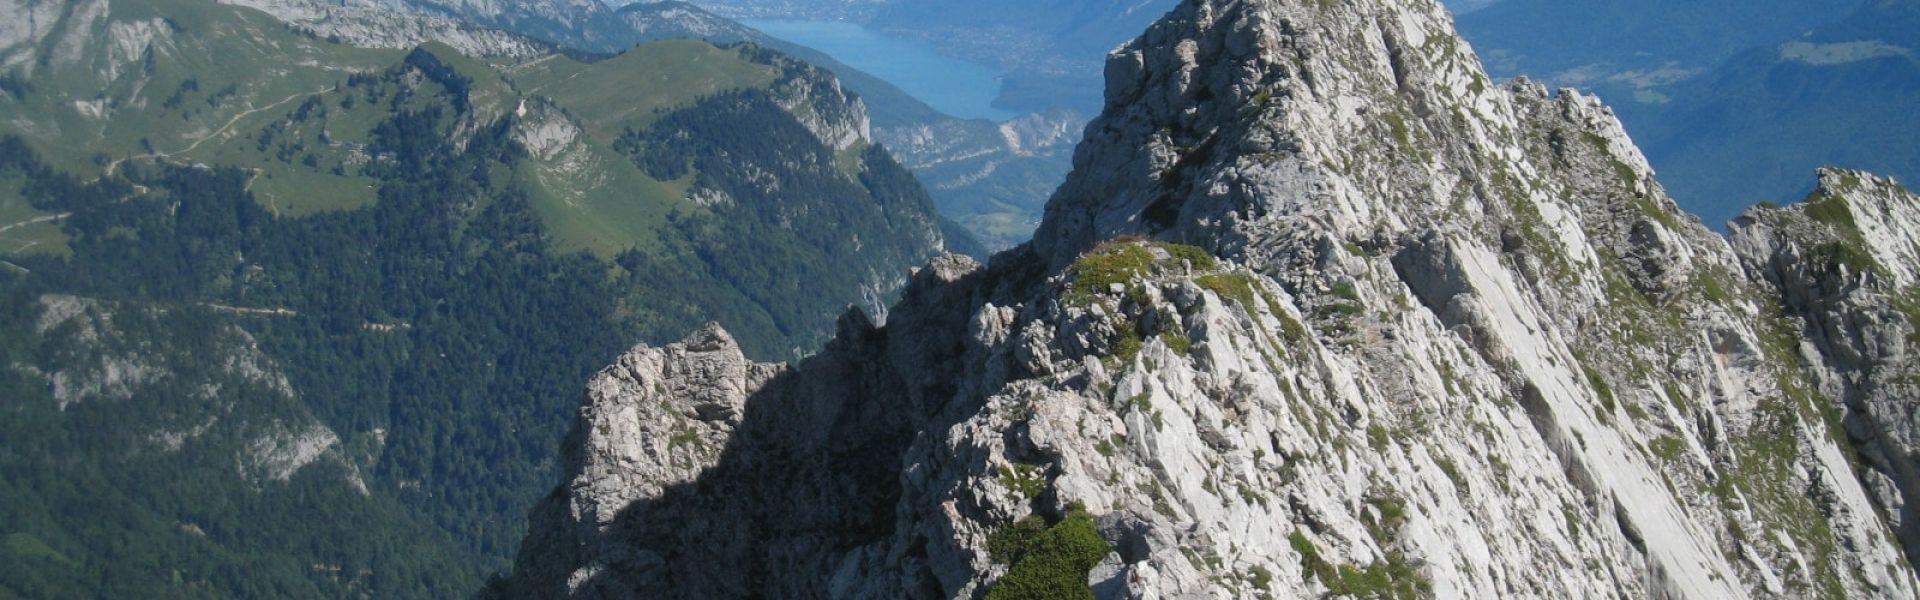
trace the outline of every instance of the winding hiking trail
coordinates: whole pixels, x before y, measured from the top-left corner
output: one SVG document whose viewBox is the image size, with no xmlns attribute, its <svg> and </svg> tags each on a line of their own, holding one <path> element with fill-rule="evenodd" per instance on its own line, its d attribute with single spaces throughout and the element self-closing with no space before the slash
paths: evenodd
<svg viewBox="0 0 1920 600">
<path fill-rule="evenodd" d="M 198 305 L 211 310 L 233 314 L 270 317 L 291 317 L 300 316 L 297 311 L 286 308 L 273 308 L 245 307 L 203 302 Z"/>
<path fill-rule="evenodd" d="M 71 216 L 70 212 L 60 213 L 40 216 L 27 219 L 6 225 L 0 226 L 0 233 L 4 233 L 13 229 L 33 224 L 57 220 Z"/>
<path fill-rule="evenodd" d="M 25 226 L 53 221 L 65 218 L 71 215 L 70 211 L 61 213 L 45 215 L 30 218 L 4 225 L 0 225 L 0 234 Z M 7 251 L 8 254 L 15 254 L 23 252 L 37 245 L 39 241 L 29 240 L 8 240 L 23 242 L 20 246 Z M 13 263 L 9 261 L 0 260 L 0 264 L 17 270 L 23 273 L 30 273 L 31 271 L 25 267 Z"/>
<path fill-rule="evenodd" d="M 255 114 L 285 105 L 297 99 L 338 90 L 338 86 L 334 85 L 310 92 L 301 92 L 290 95 L 276 102 L 242 111 L 234 115 L 218 128 L 200 137 L 186 147 L 168 152 L 155 151 L 146 154 L 129 156 L 117 159 L 107 165 L 105 175 L 110 176 L 116 172 L 120 164 L 131 159 L 151 158 L 155 159 L 168 158 L 194 151 L 206 141 L 223 136 L 241 120 Z"/>
</svg>

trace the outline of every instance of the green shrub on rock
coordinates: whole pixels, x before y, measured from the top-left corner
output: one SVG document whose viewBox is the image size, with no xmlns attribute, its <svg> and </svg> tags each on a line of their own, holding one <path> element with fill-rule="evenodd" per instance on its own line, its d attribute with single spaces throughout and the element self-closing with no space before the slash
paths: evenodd
<svg viewBox="0 0 1920 600">
<path fill-rule="evenodd" d="M 1000 530 L 989 539 L 988 548 L 994 559 L 1013 565 L 1008 573 L 1000 579 L 988 593 L 988 600 L 1087 600 L 1094 597 L 1087 580 L 1088 572 L 1111 551 L 1110 546 L 1098 533 L 1091 515 L 1082 510 L 1074 510 L 1059 522 L 1047 527 L 1039 516 L 1030 516 Z"/>
</svg>

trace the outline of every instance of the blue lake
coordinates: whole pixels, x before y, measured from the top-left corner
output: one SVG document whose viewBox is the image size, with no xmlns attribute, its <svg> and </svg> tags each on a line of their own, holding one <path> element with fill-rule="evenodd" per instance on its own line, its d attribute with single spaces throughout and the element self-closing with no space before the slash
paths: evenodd
<svg viewBox="0 0 1920 600">
<path fill-rule="evenodd" d="M 945 113 L 959 117 L 1004 120 L 1019 114 L 990 106 L 999 91 L 1001 71 L 996 68 L 938 55 L 927 42 L 881 34 L 851 23 L 783 20 L 742 20 L 745 24 L 776 38 L 818 50 L 849 66 L 885 80 L 921 101 Z"/>
</svg>

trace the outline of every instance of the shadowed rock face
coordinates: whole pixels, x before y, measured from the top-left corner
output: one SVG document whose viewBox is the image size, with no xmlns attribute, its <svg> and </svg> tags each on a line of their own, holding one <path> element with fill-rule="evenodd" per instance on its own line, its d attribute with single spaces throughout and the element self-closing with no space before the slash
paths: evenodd
<svg viewBox="0 0 1920 600">
<path fill-rule="evenodd" d="M 838 562 L 847 549 L 884 542 L 894 536 L 901 483 L 898 458 L 953 397 L 959 371 L 895 367 L 949 364 L 963 355 L 964 315 L 982 275 L 970 260 L 950 257 L 919 272 L 903 305 L 916 307 L 880 330 L 856 310 L 843 318 L 838 335 L 826 351 L 792 366 L 750 363 L 727 333 L 714 324 L 667 348 L 637 348 L 595 377 L 589 386 L 589 401 L 566 445 L 569 482 L 535 509 L 533 530 L 507 595 L 533 597 L 579 594 L 597 597 L 739 597 L 829 590 Z M 717 570 L 712 560 L 739 567 Z"/>
<path fill-rule="evenodd" d="M 638 348 L 590 383 L 564 483 L 536 514 L 514 575 L 494 589 L 505 596 L 658 597 L 981 597 L 1034 565 L 989 550 L 1029 515 L 1054 523 L 1084 510 L 1112 551 L 1081 578 L 1102 598 L 1370 595 L 1460 597 L 1915 597 L 1915 575 L 1893 534 L 1909 484 L 1911 422 L 1895 408 L 1905 389 L 1873 378 L 1911 368 L 1912 314 L 1899 309 L 1920 249 L 1896 223 L 1919 201 L 1885 183 L 1832 194 L 1846 210 L 1881 211 L 1855 234 L 1811 227 L 1794 239 L 1755 224 L 1730 244 L 1672 205 L 1610 111 L 1590 98 L 1525 82 L 1491 84 L 1437 3 L 1402 0 L 1321 1 L 1189 1 L 1110 58 L 1107 99 L 1033 243 L 999 255 L 985 268 L 949 257 L 919 271 L 882 328 L 851 312 L 826 350 L 790 368 L 747 364 L 713 328 L 665 349 Z M 1876 290 L 1858 299 L 1883 323 L 1872 335 L 1834 335 L 1806 286 Z M 1823 284 L 1796 273 L 1837 270 L 1839 280 Z"/>
</svg>

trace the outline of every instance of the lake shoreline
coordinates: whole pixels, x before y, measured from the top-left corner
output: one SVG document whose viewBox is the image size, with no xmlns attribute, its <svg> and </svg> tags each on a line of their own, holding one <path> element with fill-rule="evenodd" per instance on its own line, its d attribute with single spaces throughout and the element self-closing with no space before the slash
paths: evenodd
<svg viewBox="0 0 1920 600">
<path fill-rule="evenodd" d="M 884 80 L 941 112 L 964 119 L 985 119 L 1001 122 L 1022 116 L 1020 112 L 993 107 L 993 102 L 1000 95 L 1004 70 L 938 54 L 929 42 L 881 32 L 848 21 L 816 21 L 781 19 L 745 19 L 740 22 L 772 37 L 820 51 L 843 63 Z"/>
</svg>

